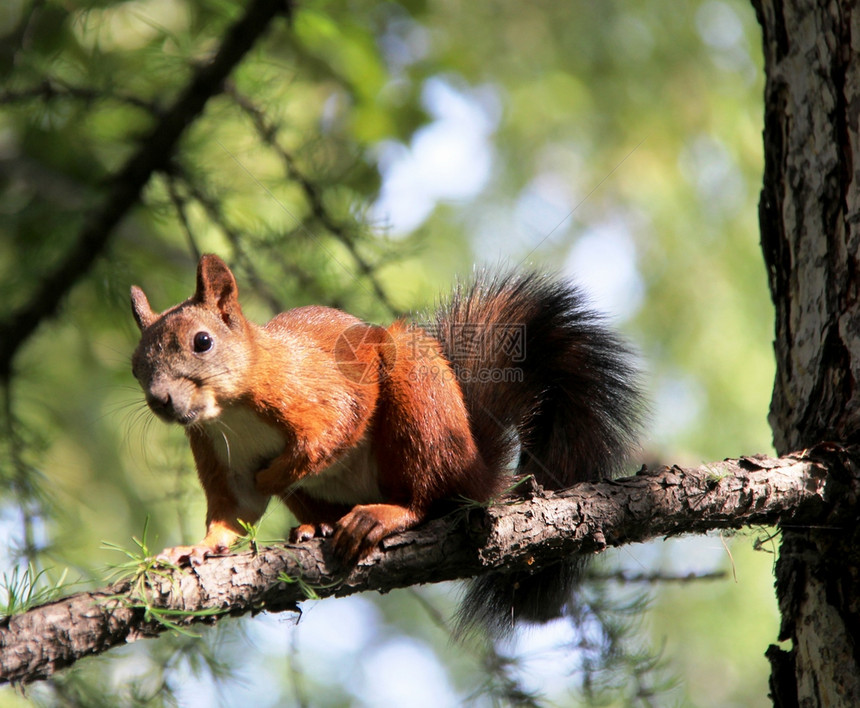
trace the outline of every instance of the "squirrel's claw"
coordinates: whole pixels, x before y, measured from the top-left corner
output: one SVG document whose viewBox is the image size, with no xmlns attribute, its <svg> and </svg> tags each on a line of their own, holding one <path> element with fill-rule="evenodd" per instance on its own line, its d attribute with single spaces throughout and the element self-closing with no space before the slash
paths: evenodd
<svg viewBox="0 0 860 708">
<path fill-rule="evenodd" d="M 408 508 L 390 504 L 371 504 L 356 506 L 338 521 L 332 541 L 335 554 L 348 563 L 354 564 L 366 557 L 376 548 L 380 541 L 390 535 L 413 527 L 418 521 L 418 517 Z"/>
<path fill-rule="evenodd" d="M 292 529 L 289 537 L 290 543 L 301 543 L 316 538 L 327 538 L 333 535 L 335 529 L 329 524 L 324 522 L 317 524 L 302 524 Z"/>
<path fill-rule="evenodd" d="M 185 565 L 198 566 L 202 564 L 206 558 L 217 554 L 218 550 L 204 544 L 196 544 L 185 546 L 177 546 L 164 549 L 156 558 L 157 561 L 163 562 L 171 565 L 180 566 Z"/>
</svg>

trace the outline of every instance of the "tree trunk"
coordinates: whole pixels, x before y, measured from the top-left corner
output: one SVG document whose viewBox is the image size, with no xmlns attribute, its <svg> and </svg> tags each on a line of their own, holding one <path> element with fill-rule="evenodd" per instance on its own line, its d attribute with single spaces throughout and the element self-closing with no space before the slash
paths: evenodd
<svg viewBox="0 0 860 708">
<path fill-rule="evenodd" d="M 857 163 L 859 64 L 852 41 L 860 43 L 860 18 L 856 4 L 807 0 L 753 0 L 763 34 L 766 79 L 764 141 L 765 165 L 760 207 L 761 238 L 776 315 L 775 346 L 777 370 L 770 415 L 775 447 L 779 453 L 805 448 L 823 440 L 857 441 L 859 397 L 855 384 L 860 366 L 860 274 L 856 257 L 858 242 L 858 198 L 853 165 Z M 782 618 L 780 640 L 788 642 L 785 648 L 771 646 L 767 652 L 772 666 L 771 695 L 776 706 L 860 706 L 860 569 L 856 504 L 826 527 L 785 527 L 776 572 L 777 595 Z"/>
</svg>

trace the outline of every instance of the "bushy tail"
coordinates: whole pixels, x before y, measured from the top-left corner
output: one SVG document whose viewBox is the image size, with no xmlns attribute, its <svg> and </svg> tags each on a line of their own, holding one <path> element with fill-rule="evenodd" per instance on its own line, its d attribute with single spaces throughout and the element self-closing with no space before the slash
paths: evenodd
<svg viewBox="0 0 860 708">
<path fill-rule="evenodd" d="M 470 286 L 458 289 L 449 303 L 438 310 L 436 334 L 456 371 L 470 416 L 473 434 L 486 463 L 501 475 L 519 450 L 517 474 L 532 474 L 542 487 L 561 490 L 576 483 L 610 477 L 623 466 L 636 442 L 643 407 L 630 354 L 625 345 L 585 303 L 581 293 L 571 285 L 537 274 L 480 275 Z M 532 574 L 487 574 L 473 583 L 461 611 L 461 625 L 483 624 L 496 635 L 508 631 L 516 620 L 544 622 L 560 615 L 573 592 L 579 575 L 579 563 L 573 559 Z"/>
</svg>

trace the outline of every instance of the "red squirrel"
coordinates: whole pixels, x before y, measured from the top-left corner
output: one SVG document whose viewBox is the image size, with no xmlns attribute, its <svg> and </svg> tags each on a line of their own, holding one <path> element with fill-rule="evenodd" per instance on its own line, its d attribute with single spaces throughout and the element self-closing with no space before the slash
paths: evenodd
<svg viewBox="0 0 860 708">
<path fill-rule="evenodd" d="M 624 463 L 635 443 L 642 405 L 626 346 L 585 305 L 574 287 L 538 274 L 485 275 L 456 291 L 431 322 L 419 326 L 399 320 L 386 328 L 369 324 L 341 311 L 321 306 L 302 307 L 279 314 L 262 327 L 247 320 L 240 309 L 236 279 L 219 257 L 205 254 L 199 261 L 195 295 L 160 314 L 153 311 L 142 289 L 131 287 L 132 310 L 142 336 L 132 359 L 133 373 L 144 390 L 149 407 L 161 419 L 184 426 L 207 501 L 206 535 L 199 544 L 167 548 L 161 556 L 171 562 L 202 562 L 206 555 L 225 552 L 244 531 L 238 521 L 257 523 L 272 496 L 280 497 L 300 522 L 290 535 L 292 543 L 329 535 L 336 555 L 351 564 L 366 556 L 387 536 L 416 526 L 455 499 L 488 501 L 509 484 L 510 465 L 554 490 L 612 475 Z M 482 621 L 501 630 L 511 619 L 545 620 L 558 615 L 568 598 L 576 575 L 573 561 L 528 577 L 500 579 L 496 573 L 476 581 L 464 611 L 467 621 Z"/>
</svg>

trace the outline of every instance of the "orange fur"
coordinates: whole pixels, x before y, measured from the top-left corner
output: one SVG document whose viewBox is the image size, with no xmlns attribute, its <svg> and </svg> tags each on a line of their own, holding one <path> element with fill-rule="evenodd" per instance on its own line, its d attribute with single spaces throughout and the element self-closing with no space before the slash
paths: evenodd
<svg viewBox="0 0 860 708">
<path fill-rule="evenodd" d="M 416 525 L 428 515 L 436 501 L 461 495 L 484 500 L 497 488 L 471 437 L 468 415 L 456 380 L 436 341 L 422 331 L 398 321 L 387 329 L 363 323 L 346 313 L 323 307 L 300 308 L 278 315 L 262 328 L 244 319 L 233 274 L 215 256 L 204 256 L 198 269 L 198 290 L 191 299 L 159 315 L 152 312 L 141 290 L 133 290 L 134 312 L 143 336 L 134 358 L 134 369 L 154 410 L 163 418 L 184 423 L 207 500 L 207 534 L 200 544 L 166 550 L 169 559 L 200 558 L 208 552 L 222 552 L 242 531 L 238 521 L 257 523 L 270 496 L 280 496 L 300 522 L 294 538 L 334 533 L 335 550 L 352 561 L 368 553 L 383 537 Z M 194 337 L 205 331 L 216 349 L 197 353 Z"/>
<path fill-rule="evenodd" d="M 639 418 L 639 397 L 623 344 L 587 310 L 575 288 L 530 274 L 479 279 L 467 292 L 460 291 L 439 314 L 431 332 L 399 320 L 387 328 L 369 325 L 344 312 L 324 307 L 302 307 L 278 315 L 262 327 L 248 321 L 242 314 L 234 275 L 218 257 L 206 254 L 199 262 L 195 295 L 163 313 L 154 313 L 140 288 L 132 288 L 132 309 L 142 337 L 133 357 L 133 369 L 155 414 L 185 427 L 207 501 L 207 534 L 199 544 L 166 549 L 167 559 L 200 561 L 209 553 L 223 552 L 242 531 L 239 521 L 257 523 L 270 497 L 280 497 L 301 523 L 290 535 L 293 541 L 330 535 L 336 553 L 352 562 L 368 554 L 386 536 L 413 527 L 457 499 L 485 501 L 500 491 L 507 467 L 519 453 L 519 472 L 534 474 L 540 483 L 556 489 L 614 473 L 635 441 Z M 558 580 L 519 578 L 500 584 L 495 577 L 479 583 L 465 614 L 503 624 L 513 613 L 542 620 L 558 613 L 575 574 L 560 567 Z M 542 588 L 554 583 L 561 589 L 552 606 L 546 605 Z M 479 375 L 518 374 L 486 382 Z"/>
</svg>

